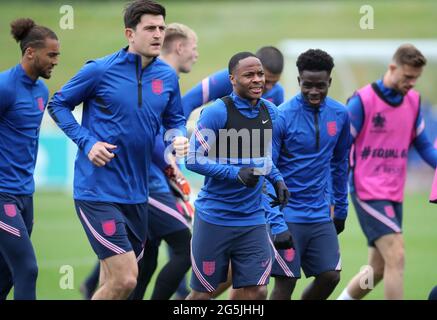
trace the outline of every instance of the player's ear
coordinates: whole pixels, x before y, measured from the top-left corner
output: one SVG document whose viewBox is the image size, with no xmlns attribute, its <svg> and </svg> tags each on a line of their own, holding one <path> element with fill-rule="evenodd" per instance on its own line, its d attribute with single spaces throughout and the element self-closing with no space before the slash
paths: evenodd
<svg viewBox="0 0 437 320">
<path fill-rule="evenodd" d="M 332 82 L 332 78 L 330 76 L 328 83 L 328 87 L 330 87 Z"/>
<path fill-rule="evenodd" d="M 297 77 L 298 85 L 300 88 L 301 80 L 300 76 Z"/>
<path fill-rule="evenodd" d="M 236 84 L 235 76 L 232 74 L 229 75 L 230 82 L 234 85 Z"/>
<path fill-rule="evenodd" d="M 184 45 L 183 41 L 177 41 L 176 44 L 176 51 L 178 55 L 181 55 L 183 51 Z"/>
<path fill-rule="evenodd" d="M 389 69 L 392 74 L 398 67 L 395 63 L 394 63 L 390 63 L 389 65 Z"/>
<path fill-rule="evenodd" d="M 134 30 L 131 28 L 126 28 L 125 31 L 125 36 L 127 39 L 129 43 L 129 44 L 133 43 L 133 38 Z"/>
<path fill-rule="evenodd" d="M 28 47 L 28 49 L 27 47 L 24 53 L 24 57 L 25 55 L 27 59 L 32 60 L 34 58 L 36 51 L 36 49 L 32 47 Z"/>
</svg>

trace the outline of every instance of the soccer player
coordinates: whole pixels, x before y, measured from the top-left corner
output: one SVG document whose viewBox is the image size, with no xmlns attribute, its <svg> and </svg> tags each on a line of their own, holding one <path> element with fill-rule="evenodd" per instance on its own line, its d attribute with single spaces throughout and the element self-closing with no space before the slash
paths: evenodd
<svg viewBox="0 0 437 320">
<path fill-rule="evenodd" d="M 160 243 L 163 238 L 173 251 L 169 262 L 163 268 L 158 276 L 152 298 L 161 300 L 169 299 L 174 292 L 175 288 L 191 265 L 190 261 L 189 244 L 191 237 L 188 223 L 177 206 L 175 197 L 170 189 L 165 172 L 171 172 L 175 179 L 184 179 L 172 155 L 167 155 L 168 159 L 164 159 L 165 147 L 163 133 L 165 128 L 161 128 L 160 133 L 156 136 L 149 176 L 149 198 L 148 203 L 149 233 L 144 250 L 144 254 L 139 263 L 139 273 L 137 285 L 130 298 L 135 299 L 142 299 L 152 276 L 156 268 Z M 160 58 L 174 69 L 178 76 L 182 73 L 189 73 L 198 57 L 197 44 L 197 35 L 191 28 L 179 23 L 172 23 L 167 26 Z M 99 268 L 94 268 L 93 272 L 89 275 L 80 288 L 86 300 L 90 298 L 98 283 Z"/>
<path fill-rule="evenodd" d="M 226 68 L 207 77 L 194 87 L 187 92 L 182 98 L 185 117 L 188 118 L 192 111 L 211 101 L 215 100 L 230 94 L 233 90 L 232 85 L 229 79 L 229 73 Z M 266 46 L 259 49 L 255 54 L 260 60 L 263 66 L 265 75 L 265 84 L 262 97 L 267 100 L 278 106 L 284 101 L 284 89 L 278 82 L 282 74 L 284 63 L 284 59 L 280 50 L 272 46 Z"/>
<path fill-rule="evenodd" d="M 14 299 L 36 299 L 36 284 L 38 269 L 34 250 L 30 238 L 33 226 L 33 215 L 34 171 L 38 149 L 38 142 L 40 127 L 49 93 L 45 84 L 40 78 L 50 79 L 53 68 L 57 65 L 60 52 L 59 42 L 55 33 L 47 27 L 36 25 L 32 19 L 21 18 L 11 22 L 11 33 L 14 39 L 19 42 L 22 55 L 21 62 L 15 66 L 0 73 L 0 230 L 0 299 L 5 300 L 13 285 L 14 289 Z"/>
<path fill-rule="evenodd" d="M 404 243 L 402 232 L 402 206 L 406 176 L 408 150 L 411 144 L 415 146 L 422 158 L 430 165 L 435 167 L 437 163 L 437 153 L 424 132 L 425 125 L 420 108 L 420 94 L 413 89 L 426 63 L 426 59 L 419 50 L 410 44 L 404 44 L 397 49 L 383 78 L 358 90 L 348 102 L 347 106 L 351 119 L 351 133 L 354 139 L 351 156 L 353 160 L 350 184 L 352 200 L 369 247 L 368 260 L 368 268 L 354 276 L 340 296 L 340 300 L 362 299 L 372 288 L 360 286 L 361 280 L 373 275 L 374 285 L 384 279 L 384 294 L 386 299 L 403 299 Z"/>
<path fill-rule="evenodd" d="M 327 299 L 339 282 L 341 265 L 338 239 L 337 235 L 343 231 L 348 208 L 347 189 L 348 154 L 350 142 L 350 122 L 346 108 L 340 103 L 327 96 L 331 81 L 331 72 L 334 66 L 333 58 L 327 53 L 318 49 L 310 49 L 300 55 L 296 63 L 299 72 L 298 81 L 301 92 L 291 99 L 278 107 L 279 115 L 273 139 L 273 159 L 290 191 L 290 200 L 282 212 L 292 234 L 295 249 L 279 250 L 272 271 L 275 282 L 270 298 L 281 300 L 290 299 L 302 267 L 306 277 L 316 277 L 304 291 L 301 298 L 306 300 L 315 299 Z M 333 221 L 330 214 L 331 195 L 335 204 Z M 332 179 L 332 196 L 330 185 L 330 179 Z"/>
<path fill-rule="evenodd" d="M 209 102 L 231 94 L 233 89 L 232 84 L 229 78 L 229 73 L 228 69 L 223 69 L 207 77 L 187 92 L 182 98 L 184 113 L 187 119 L 194 110 Z M 284 63 L 284 59 L 280 50 L 272 46 L 263 46 L 255 53 L 263 65 L 265 81 L 262 98 L 268 100 L 277 106 L 284 102 L 284 89 L 279 83 L 280 78 L 283 71 Z M 231 280 L 229 276 L 228 280 L 220 285 L 214 295 L 218 296 L 226 290 L 231 284 Z M 232 290 L 230 294 L 231 298 L 238 294 L 237 290 Z M 265 206 L 269 207 L 268 198 Z"/>
<path fill-rule="evenodd" d="M 155 139 L 155 148 L 153 154 L 149 179 L 149 233 L 143 258 L 140 262 L 140 272 L 137 286 L 132 295 L 132 299 L 142 299 L 152 276 L 156 268 L 158 257 L 158 248 L 162 238 L 172 251 L 170 259 L 158 274 L 151 298 L 153 300 L 167 300 L 172 296 L 191 265 L 190 256 L 190 245 L 191 235 L 190 226 L 178 207 L 176 200 L 167 182 L 167 176 L 174 176 L 173 182 L 177 184 L 177 179 L 184 179 L 172 155 L 165 155 L 169 158 L 164 159 L 165 151 L 164 138 L 161 132 Z M 168 25 L 160 58 L 169 64 L 176 72 L 178 76 L 182 73 L 189 73 L 198 57 L 197 44 L 197 35 L 193 30 L 183 24 L 173 23 Z"/>
<path fill-rule="evenodd" d="M 154 142 L 162 123 L 167 130 L 172 129 L 173 143 L 177 154 L 182 155 L 187 147 L 185 120 L 182 110 L 178 80 L 175 71 L 159 58 L 165 32 L 165 8 L 152 0 L 137 0 L 127 6 L 124 14 L 125 32 L 129 45 L 115 53 L 99 59 L 89 61 L 53 98 L 49 104 L 50 115 L 64 132 L 79 146 L 75 164 L 74 197 L 76 210 L 93 249 L 101 262 L 100 286 L 91 299 L 125 299 L 136 286 L 138 273 L 137 260 L 141 259 L 142 248 L 146 239 L 147 221 L 148 178 Z M 72 110 L 83 101 L 82 125 L 78 124 L 72 114 Z"/>
<path fill-rule="evenodd" d="M 267 285 L 272 263 L 270 246 L 266 228 L 265 212 L 262 203 L 262 186 L 265 175 L 274 186 L 281 205 L 285 205 L 288 200 L 288 191 L 278 170 L 272 165 L 269 151 L 271 147 L 271 133 L 277 114 L 277 109 L 272 103 L 261 98 L 264 87 L 264 72 L 261 62 L 254 54 L 247 52 L 239 52 L 230 59 L 228 68 L 233 89 L 231 95 L 218 100 L 203 110 L 191 139 L 189 156 L 186 161 L 187 168 L 205 176 L 205 183 L 195 203 L 196 215 L 194 220 L 192 246 L 192 272 L 191 283 L 192 291 L 187 299 L 210 299 L 218 284 L 226 280 L 230 262 L 232 266 L 233 288 L 244 288 L 239 297 L 246 299 L 265 299 L 267 294 Z M 278 245 L 291 246 L 291 236 L 287 230 L 288 237 L 283 237 Z"/>
</svg>

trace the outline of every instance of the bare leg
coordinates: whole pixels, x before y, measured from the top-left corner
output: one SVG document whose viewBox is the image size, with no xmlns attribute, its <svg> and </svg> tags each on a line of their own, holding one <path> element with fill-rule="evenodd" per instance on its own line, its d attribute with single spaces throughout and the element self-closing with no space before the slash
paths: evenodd
<svg viewBox="0 0 437 320">
<path fill-rule="evenodd" d="M 195 290 L 192 289 L 190 293 L 186 298 L 185 300 L 210 300 L 212 297 L 212 293 L 204 292 L 199 292 Z"/>
<path fill-rule="evenodd" d="M 340 271 L 328 271 L 316 276 L 314 280 L 304 291 L 301 298 L 303 300 L 324 300 L 328 298 L 335 288 L 340 280 Z"/>
<path fill-rule="evenodd" d="M 237 289 L 236 289 L 238 293 L 235 294 L 235 299 L 238 300 L 266 300 L 267 296 L 267 286 L 263 285 L 264 286 L 250 286 Z"/>
<path fill-rule="evenodd" d="M 385 262 L 384 277 L 384 290 L 385 298 L 389 300 L 403 300 L 403 284 L 404 262 L 404 243 L 402 234 L 390 234 L 382 237 L 374 242 L 380 252 Z"/>
<path fill-rule="evenodd" d="M 366 295 L 383 279 L 384 271 L 384 260 L 381 254 L 378 249 L 373 247 L 369 247 L 368 260 L 368 265 L 364 268 L 357 274 L 351 279 L 346 288 L 347 292 L 352 299 L 362 299 Z"/>
<path fill-rule="evenodd" d="M 282 276 L 276 276 L 273 290 L 270 296 L 270 300 L 291 300 L 291 297 L 295 287 L 297 280 L 297 278 L 293 278 Z"/>
<path fill-rule="evenodd" d="M 126 253 L 109 257 L 101 261 L 101 275 L 100 273 L 101 284 L 99 288 L 92 297 L 93 300 L 106 299 L 104 300 L 117 299 L 126 299 L 135 287 L 137 282 L 138 269 L 135 254 L 131 251 Z"/>
</svg>

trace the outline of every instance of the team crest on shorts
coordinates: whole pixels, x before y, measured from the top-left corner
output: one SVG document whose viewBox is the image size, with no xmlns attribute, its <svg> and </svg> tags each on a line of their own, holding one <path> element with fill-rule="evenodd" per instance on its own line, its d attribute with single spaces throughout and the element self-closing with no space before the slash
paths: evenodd
<svg viewBox="0 0 437 320">
<path fill-rule="evenodd" d="M 396 216 L 395 212 L 393 208 L 393 206 L 389 205 L 384 207 L 385 214 L 390 218 L 394 218 Z"/>
<path fill-rule="evenodd" d="M 331 136 L 335 136 L 337 132 L 337 130 L 336 121 L 331 121 L 327 123 L 327 130 L 329 135 Z"/>
<path fill-rule="evenodd" d="M 211 276 L 215 271 L 215 261 L 203 261 L 203 273 L 208 276 Z"/>
<path fill-rule="evenodd" d="M 284 256 L 285 260 L 289 262 L 293 261 L 293 260 L 295 256 L 295 250 L 291 248 L 289 249 L 284 250 Z"/>
<path fill-rule="evenodd" d="M 4 211 L 7 216 L 11 217 L 15 217 L 17 213 L 16 210 L 16 208 L 14 204 L 4 204 Z"/>
<path fill-rule="evenodd" d="M 156 79 L 152 80 L 152 92 L 158 95 L 162 93 L 163 89 L 163 80 L 159 79 Z"/>
<path fill-rule="evenodd" d="M 115 220 L 108 220 L 102 222 L 102 228 L 105 235 L 110 236 L 114 235 L 116 231 L 116 227 Z"/>
</svg>

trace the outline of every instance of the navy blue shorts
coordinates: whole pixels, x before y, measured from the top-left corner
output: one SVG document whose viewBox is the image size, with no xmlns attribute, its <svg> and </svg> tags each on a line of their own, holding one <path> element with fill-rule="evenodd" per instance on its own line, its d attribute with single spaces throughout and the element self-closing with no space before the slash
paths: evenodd
<svg viewBox="0 0 437 320">
<path fill-rule="evenodd" d="M 32 196 L 21 196 L 4 193 L 0 193 L 0 301 L 6 298 L 13 284 L 13 279 L 12 274 L 14 274 L 14 280 L 18 283 L 17 279 L 21 279 L 21 285 L 24 279 L 26 279 L 25 287 L 16 287 L 14 292 L 15 298 L 24 299 L 35 299 L 36 293 L 36 276 L 33 278 L 22 271 L 28 272 L 28 270 L 37 270 L 37 265 L 35 253 L 30 238 L 33 226 L 33 201 Z"/>
<path fill-rule="evenodd" d="M 306 277 L 316 276 L 327 271 L 341 271 L 341 263 L 338 239 L 334 225 L 331 221 L 320 223 L 287 223 L 289 229 L 292 234 L 295 249 L 279 250 L 275 253 L 275 260 L 272 271 L 272 276 L 284 276 L 297 278 L 301 277 L 300 268 L 304 271 Z"/>
<path fill-rule="evenodd" d="M 34 214 L 33 209 L 33 200 L 32 196 L 20 196 L 4 193 L 0 193 L 0 229 L 3 231 L 15 236 L 19 236 L 24 233 L 27 233 L 30 237 L 33 227 L 33 218 Z"/>
<path fill-rule="evenodd" d="M 375 241 L 384 235 L 396 233 L 402 233 L 402 216 L 403 214 L 402 203 L 385 200 L 361 200 L 358 198 L 356 193 L 352 193 L 351 196 L 353 203 L 356 212 L 362 229 L 367 239 L 369 246 L 374 247 L 375 245 Z"/>
<path fill-rule="evenodd" d="M 135 204 L 122 204 L 102 202 L 75 200 L 75 205 L 77 213 L 87 235 L 89 241 L 94 251 L 100 260 L 113 256 L 117 254 L 122 254 L 133 250 L 138 259 L 141 258 L 147 235 L 148 222 L 147 203 Z"/>
<path fill-rule="evenodd" d="M 248 226 L 224 226 L 211 224 L 204 221 L 196 215 L 194 221 L 192 243 L 192 267 L 191 288 L 199 292 L 212 292 L 218 287 L 219 283 L 226 281 L 230 262 L 232 266 L 232 275 L 233 287 L 236 288 L 259 285 L 267 285 L 269 281 L 269 277 L 272 265 L 272 254 L 267 231 L 266 225 Z"/>
<path fill-rule="evenodd" d="M 190 224 L 187 222 L 179 208 L 177 208 L 175 197 L 170 193 L 150 193 L 148 200 L 148 219 L 149 232 L 148 239 L 153 240 L 161 239 L 167 235 L 181 230 L 190 228 Z"/>
</svg>

